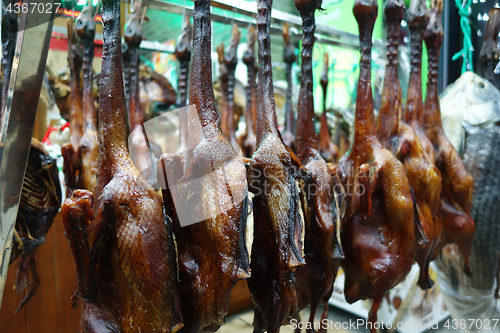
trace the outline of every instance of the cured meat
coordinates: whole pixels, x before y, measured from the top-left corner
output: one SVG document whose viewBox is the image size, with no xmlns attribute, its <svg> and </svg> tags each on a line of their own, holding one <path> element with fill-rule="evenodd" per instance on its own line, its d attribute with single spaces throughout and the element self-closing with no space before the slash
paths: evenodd
<svg viewBox="0 0 500 333">
<path fill-rule="evenodd" d="M 185 325 L 181 332 L 208 332 L 215 331 L 223 324 L 229 308 L 230 293 L 238 280 L 249 277 L 250 273 L 249 269 L 251 246 L 253 238 L 252 225 L 247 225 L 248 208 L 249 204 L 247 189 L 246 170 L 244 163 L 236 154 L 230 142 L 220 129 L 213 88 L 211 65 L 211 25 L 210 0 L 195 0 L 193 12 L 193 54 L 189 93 L 189 101 L 195 107 L 190 107 L 189 120 L 189 146 L 194 148 L 186 157 L 164 154 L 161 159 L 163 174 L 167 188 L 163 192 L 165 210 L 173 219 L 174 232 L 178 243 L 178 258 L 182 315 Z"/>
<path fill-rule="evenodd" d="M 97 114 L 95 104 L 93 89 L 93 76 L 92 67 L 94 52 L 94 46 L 95 26 L 94 13 L 95 9 L 89 0 L 75 23 L 76 31 L 82 41 L 83 47 L 83 114 L 84 126 L 83 135 L 79 144 L 79 157 L 81 165 L 80 171 L 81 175 L 80 188 L 86 189 L 94 194 L 97 179 L 99 147 L 97 131 Z"/>
<path fill-rule="evenodd" d="M 60 181 L 56 162 L 48 153 L 40 142 L 33 138 L 31 144 L 19 206 L 14 233 L 12 253 L 10 263 L 11 264 L 21 255 L 20 263 L 16 273 L 15 286 L 19 294 L 28 287 L 28 292 L 17 308 L 16 312 L 26 305 L 35 293 L 41 282 L 36 269 L 35 254 L 36 249 L 45 242 L 46 236 L 52 225 L 53 220 L 59 211 L 62 198 Z M 31 274 L 31 281 L 27 282 L 29 276 L 28 269 Z"/>
<path fill-rule="evenodd" d="M 61 214 L 76 266 L 78 278 L 78 288 L 75 294 L 85 300 L 82 311 L 80 332 L 175 332 L 183 325 L 177 312 L 177 275 L 175 246 L 171 228 L 171 221 L 163 212 L 161 198 L 135 167 L 129 154 L 127 144 L 128 131 L 127 116 L 123 87 L 120 24 L 120 0 L 103 0 L 101 15 L 103 23 L 103 56 L 101 78 L 99 124 L 99 170 L 95 196 L 85 190 L 77 190 L 63 204 Z"/>
<path fill-rule="evenodd" d="M 467 172 L 459 155 L 446 136 L 443 131 L 438 93 L 438 76 L 439 56 L 443 38 L 441 22 L 442 2 L 437 1 L 431 15 L 430 21 L 425 31 L 424 37 L 428 52 L 429 62 L 427 93 L 423 115 L 425 132 L 433 146 L 436 158 L 435 164 L 442 176 L 442 190 L 441 194 L 442 206 L 441 210 L 443 227 L 440 241 L 435 250 L 436 256 L 446 244 L 453 243 L 457 244 L 464 259 L 464 270 L 466 274 L 472 275 L 469 265 L 469 256 L 475 233 L 475 226 L 470 214 L 471 199 L 474 181 Z"/>
<path fill-rule="evenodd" d="M 421 74 L 422 60 L 422 43 L 424 32 L 429 21 L 429 12 L 425 0 L 412 0 L 409 7 L 407 20 L 411 35 L 410 77 L 405 112 L 405 120 L 415 131 L 431 161 L 435 162 L 435 154 L 433 145 L 429 140 L 425 132 L 423 125 L 422 72 Z"/>
<path fill-rule="evenodd" d="M 81 163 L 78 152 L 80 143 L 83 133 L 83 111 L 81 69 L 83 65 L 83 50 L 80 38 L 78 37 L 73 20 L 68 19 L 68 60 L 70 72 L 70 93 L 69 97 L 70 113 L 70 142 L 61 147 L 61 153 L 64 159 L 63 168 L 63 172 L 65 176 L 66 188 L 66 195 L 70 196 L 72 192 L 79 186 L 79 181 Z"/>
<path fill-rule="evenodd" d="M 420 266 L 419 286 L 424 290 L 430 288 L 433 283 L 429 276 L 429 262 L 435 259 L 434 251 L 439 241 L 442 225 L 439 209 L 441 205 L 441 183 L 440 174 L 426 153 L 420 141 L 413 128 L 407 124 L 400 118 L 402 109 L 401 94 L 401 89 L 398 72 L 398 49 L 401 21 L 404 17 L 404 4 L 396 0 L 388 0 L 385 5 L 385 15 L 387 26 L 388 52 L 387 57 L 388 61 L 385 74 L 384 86 L 378 120 L 377 135 L 383 147 L 391 151 L 402 163 L 405 168 L 410 185 L 414 192 L 414 198 L 418 215 L 418 225 L 422 235 L 422 240 L 427 240 L 417 252 L 416 260 Z"/>
<path fill-rule="evenodd" d="M 376 136 L 376 131 L 371 84 L 371 58 L 372 34 L 378 8 L 376 0 L 356 0 L 353 11 L 359 27 L 361 55 L 360 64 L 360 74 L 356 104 L 354 143 L 350 153 L 342 158 L 339 163 L 339 169 L 347 196 L 346 201 L 346 213 L 342 221 L 341 240 L 345 256 L 341 263 L 346 278 L 344 292 L 347 302 L 352 303 L 361 299 L 372 298 L 373 302 L 368 319 L 373 325 L 377 319 L 377 310 L 385 294 L 404 279 L 412 267 L 418 245 L 414 206 L 408 180 L 403 165 L 386 149 L 382 147 Z M 372 333 L 377 330 L 371 329 Z"/>
<path fill-rule="evenodd" d="M 128 50 L 130 58 L 130 90 L 129 117 L 131 133 L 129 140 L 131 156 L 137 168 L 152 185 L 156 184 L 157 168 L 157 159 L 150 150 L 150 144 L 143 128 L 144 118 L 144 113 L 141 106 L 140 99 L 139 71 L 140 59 L 140 54 L 139 47 L 142 40 L 142 27 L 144 20 L 145 9 L 142 11 L 142 2 L 138 0 L 134 3 L 135 7 L 135 11 L 131 16 L 125 28 L 125 43 L 128 44 Z"/>
<path fill-rule="evenodd" d="M 285 109 L 285 127 L 282 135 L 284 143 L 294 151 L 296 151 L 295 140 L 296 125 L 294 112 L 292 102 L 292 90 L 293 86 L 292 79 L 292 71 L 293 63 L 296 61 L 295 48 L 293 44 L 290 39 L 289 30 L 289 25 L 285 22 L 282 29 L 284 47 L 283 60 L 286 64 L 286 77 L 287 85 Z"/>
<path fill-rule="evenodd" d="M 71 87 L 70 98 L 71 107 L 70 114 L 70 141 L 75 151 L 78 150 L 79 145 L 83 132 L 83 114 L 82 109 L 83 105 L 82 98 L 82 80 L 81 69 L 83 65 L 83 50 L 81 41 L 76 32 L 76 31 L 73 19 L 68 19 L 67 29 L 68 33 L 68 60 L 70 72 L 70 89 Z"/>
<path fill-rule="evenodd" d="M 322 0 L 295 0 L 294 3 L 302 18 L 303 26 L 301 64 L 302 68 L 298 107 L 297 132 L 297 156 L 311 175 L 310 179 L 302 182 L 301 201 L 304 208 L 305 226 L 305 234 L 304 249 L 306 265 L 298 268 L 296 274 L 297 296 L 298 308 L 302 309 L 310 305 L 310 313 L 309 322 L 313 324 L 317 308 L 322 302 L 326 305 L 321 319 L 326 319 L 328 315 L 328 302 L 333 291 L 333 286 L 343 254 L 339 239 L 340 225 L 340 215 L 338 210 L 337 191 L 342 192 L 336 187 L 341 185 L 335 182 L 336 178 L 332 177 L 326 162 L 321 155 L 314 122 L 315 118 L 313 92 L 312 54 L 315 40 L 314 32 L 316 27 L 314 13 L 321 5 Z"/>
<path fill-rule="evenodd" d="M 298 318 L 298 313 L 295 280 L 294 274 L 298 267 L 305 264 L 303 257 L 303 218 L 301 214 L 295 167 L 301 164 L 297 158 L 283 142 L 277 128 L 272 71 L 270 36 L 270 27 L 272 0 L 259 0 L 257 17 L 259 66 L 258 79 L 259 84 L 258 95 L 257 149 L 251 160 L 249 174 L 249 188 L 255 195 L 254 200 L 255 240 L 252 248 L 251 277 L 248 282 L 254 305 L 254 333 L 266 331 L 270 333 L 279 332 L 281 325 L 285 324 L 288 318 Z"/>
<path fill-rule="evenodd" d="M 167 78 L 153 70 L 153 68 L 148 65 L 140 65 L 139 68 L 140 92 L 141 108 L 144 114 L 144 123 L 150 119 L 160 115 L 169 109 L 171 106 L 176 104 L 177 100 L 177 93 Z"/>
<path fill-rule="evenodd" d="M 324 53 L 323 66 L 323 71 L 321 77 L 321 84 L 323 91 L 323 112 L 321 118 L 321 122 L 319 136 L 319 146 L 321 154 L 327 162 L 334 162 L 337 160 L 339 152 L 337 146 L 332 142 L 330 137 L 330 133 L 327 122 L 327 110 L 326 105 L 328 81 L 329 58 L 327 53 Z"/>
<path fill-rule="evenodd" d="M 183 108 L 187 106 L 187 100 L 189 73 L 189 66 L 191 58 L 192 40 L 192 28 L 189 16 L 185 16 L 185 22 L 182 33 L 178 38 L 175 51 L 175 55 L 180 64 L 180 72 L 177 83 L 180 97 L 180 102 L 179 107 Z M 179 134 L 180 142 L 178 152 L 182 152 L 188 149 L 187 142 L 188 144 L 188 125 L 187 112 L 180 111 L 179 116 Z"/>
<path fill-rule="evenodd" d="M 256 84 L 256 72 L 258 68 L 256 64 L 255 49 L 255 43 L 257 36 L 254 26 L 250 26 L 248 30 L 247 43 L 247 47 L 243 56 L 243 61 L 247 67 L 246 105 L 245 115 L 246 125 L 246 133 L 243 137 L 240 144 L 243 150 L 244 156 L 251 157 L 255 151 L 256 147 L 256 137 L 255 132 L 257 120 L 257 97 L 256 93 L 257 89 Z"/>
<path fill-rule="evenodd" d="M 229 50 L 225 55 L 223 43 L 217 49 L 219 57 L 219 63 L 222 64 L 221 69 L 221 83 L 223 98 L 224 101 L 221 113 L 221 127 L 223 134 L 230 140 L 231 144 L 236 142 L 235 132 L 237 123 L 234 118 L 234 97 L 235 75 L 235 71 L 238 60 L 237 57 L 237 49 L 240 39 L 240 33 L 237 25 L 233 25 L 232 33 Z"/>
</svg>

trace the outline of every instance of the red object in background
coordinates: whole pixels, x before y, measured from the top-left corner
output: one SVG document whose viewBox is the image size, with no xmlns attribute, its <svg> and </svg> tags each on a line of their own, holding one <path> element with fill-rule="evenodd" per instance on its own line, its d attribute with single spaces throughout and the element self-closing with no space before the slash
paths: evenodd
<svg viewBox="0 0 500 333">
<path fill-rule="evenodd" d="M 66 35 L 58 33 L 53 33 L 52 36 L 50 45 L 50 49 L 52 50 L 56 50 L 67 51 L 68 40 Z M 96 39 L 94 43 L 95 44 L 94 51 L 94 57 L 98 57 L 101 58 L 102 56 L 102 40 L 98 40 Z"/>
</svg>

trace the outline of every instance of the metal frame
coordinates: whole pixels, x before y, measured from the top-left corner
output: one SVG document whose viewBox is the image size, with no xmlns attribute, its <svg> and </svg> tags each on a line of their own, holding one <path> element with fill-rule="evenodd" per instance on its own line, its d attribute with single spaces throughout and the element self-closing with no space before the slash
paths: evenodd
<svg viewBox="0 0 500 333">
<path fill-rule="evenodd" d="M 19 204 L 32 135 L 40 93 L 49 47 L 55 13 L 29 12 L 21 16 L 7 99 L 0 130 L 0 270 L 0 308 L 8 270 L 12 247 L 12 240 Z M 53 4 L 54 0 L 39 0 L 44 2 Z M 23 2 L 29 4 L 30 0 Z"/>
</svg>

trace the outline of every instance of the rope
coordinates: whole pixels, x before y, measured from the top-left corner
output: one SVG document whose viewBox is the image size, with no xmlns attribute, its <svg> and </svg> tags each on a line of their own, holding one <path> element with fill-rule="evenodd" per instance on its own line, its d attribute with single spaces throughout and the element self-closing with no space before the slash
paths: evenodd
<svg viewBox="0 0 500 333">
<path fill-rule="evenodd" d="M 463 5 L 460 0 L 454 0 L 460 16 L 460 24 L 464 37 L 463 46 L 462 50 L 455 54 L 452 59 L 454 61 L 463 56 L 462 74 L 468 70 L 473 71 L 473 58 L 472 54 L 474 49 L 472 45 L 471 34 L 472 36 L 471 27 L 469 21 L 470 8 L 472 0 L 464 0 Z"/>
</svg>

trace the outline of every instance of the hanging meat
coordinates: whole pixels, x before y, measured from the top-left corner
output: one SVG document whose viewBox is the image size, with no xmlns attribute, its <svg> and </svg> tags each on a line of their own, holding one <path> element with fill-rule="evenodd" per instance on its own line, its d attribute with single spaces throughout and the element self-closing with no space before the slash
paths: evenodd
<svg viewBox="0 0 500 333">
<path fill-rule="evenodd" d="M 259 84 L 258 95 L 257 149 L 251 160 L 249 174 L 249 188 L 255 195 L 253 201 L 254 205 L 255 235 L 254 244 L 252 248 L 251 277 L 248 282 L 254 305 L 254 333 L 266 331 L 270 333 L 279 332 L 280 326 L 286 323 L 287 319 L 298 317 L 297 299 L 294 274 L 298 267 L 305 264 L 303 257 L 303 219 L 300 208 L 296 169 L 300 162 L 284 143 L 277 128 L 272 71 L 270 35 L 270 27 L 272 0 L 259 0 L 257 17 L 259 66 L 258 79 Z"/>
<path fill-rule="evenodd" d="M 255 54 L 255 42 L 257 37 L 255 27 L 249 25 L 247 39 L 247 47 L 242 59 L 247 67 L 246 105 L 245 115 L 246 127 L 246 132 L 238 138 L 238 143 L 243 151 L 243 155 L 247 157 L 251 157 L 255 151 L 256 147 L 256 137 L 255 133 L 257 113 L 256 78 L 256 70 L 257 70 Z"/>
<path fill-rule="evenodd" d="M 176 104 L 177 100 L 177 93 L 166 77 L 154 71 L 152 67 L 148 65 L 140 65 L 139 68 L 140 92 L 141 108 L 143 110 L 145 122 L 166 112 L 171 106 Z"/>
<path fill-rule="evenodd" d="M 430 141 L 425 132 L 423 125 L 423 110 L 422 75 L 421 71 L 422 63 L 422 56 L 423 38 L 424 32 L 429 21 L 429 12 L 425 0 L 412 0 L 409 7 L 407 20 L 409 29 L 411 34 L 410 79 L 408 89 L 405 113 L 405 120 L 415 131 L 431 161 L 435 162 L 435 154 L 433 145 Z"/>
<path fill-rule="evenodd" d="M 425 242 L 417 251 L 416 260 L 420 266 L 419 286 L 424 290 L 428 289 L 434 284 L 429 275 L 429 262 L 435 259 L 434 251 L 439 241 L 442 225 L 439 211 L 441 204 L 441 183 L 440 174 L 426 153 L 420 141 L 413 128 L 405 123 L 401 116 L 402 111 L 401 92 L 398 71 L 398 49 L 401 21 L 404 17 L 404 4 L 396 0 L 387 0 L 385 7 L 385 15 L 387 27 L 388 50 L 384 86 L 378 120 L 377 135 L 383 147 L 389 150 L 403 163 L 410 185 L 413 190 L 419 223 L 422 227 L 420 231 Z"/>
<path fill-rule="evenodd" d="M 16 274 L 15 284 L 18 294 L 28 288 L 28 292 L 17 308 L 16 312 L 26 305 L 32 297 L 39 286 L 41 281 L 36 269 L 35 254 L 36 249 L 45 242 L 46 236 L 52 225 L 53 221 L 59 210 L 62 198 L 60 181 L 56 161 L 49 154 L 40 142 L 33 138 L 31 144 L 19 206 L 14 233 L 12 253 L 10 263 L 11 265 L 18 257 L 22 257 Z M 31 272 L 31 281 L 27 281 Z"/>
<path fill-rule="evenodd" d="M 94 193 L 97 179 L 98 163 L 98 153 L 99 147 L 97 129 L 97 114 L 95 104 L 93 89 L 93 74 L 92 67 L 94 52 L 95 20 L 94 21 L 95 9 L 90 1 L 88 1 L 75 23 L 76 31 L 82 41 L 83 49 L 83 117 L 84 124 L 83 135 L 79 143 L 79 150 L 76 157 L 80 160 L 80 176 L 81 180 L 79 188 L 82 188 Z"/>
<path fill-rule="evenodd" d="M 336 191 L 342 192 L 335 186 L 340 186 L 330 174 L 330 170 L 322 156 L 314 122 L 315 118 L 313 92 L 312 54 L 315 40 L 314 32 L 316 27 L 314 13 L 321 5 L 322 0 L 295 0 L 294 3 L 302 18 L 303 30 L 302 38 L 301 71 L 301 82 L 299 96 L 297 122 L 297 136 L 296 141 L 298 158 L 311 174 L 311 179 L 302 183 L 301 200 L 304 211 L 305 223 L 305 234 L 304 249 L 306 265 L 298 268 L 296 273 L 297 299 L 299 309 L 303 309 L 310 305 L 310 313 L 309 322 L 313 324 L 316 311 L 320 303 L 325 303 L 322 319 L 328 318 L 328 302 L 333 291 L 333 286 L 343 254 L 339 239 L 340 221 Z"/>
<path fill-rule="evenodd" d="M 77 271 L 78 287 L 75 295 L 84 299 L 80 331 L 88 332 L 175 332 L 183 325 L 175 305 L 178 304 L 176 256 L 170 220 L 163 212 L 161 198 L 135 167 L 128 151 L 127 142 L 128 133 L 127 116 L 123 87 L 120 24 L 120 0 L 103 0 L 101 15 L 103 23 L 103 56 L 101 78 L 99 124 L 99 170 L 95 196 L 85 190 L 77 190 L 63 204 L 61 214 Z"/>
<path fill-rule="evenodd" d="M 186 15 L 182 33 L 178 38 L 175 51 L 175 55 L 180 64 L 180 72 L 177 83 L 180 97 L 180 102 L 179 107 L 183 108 L 187 106 L 187 100 L 189 73 L 189 66 L 191 58 L 192 38 L 192 29 L 189 16 Z M 188 134 L 187 111 L 180 110 L 179 115 L 179 133 L 180 143 L 178 151 L 180 153 L 186 151 L 188 148 L 187 144 L 188 140 Z"/>
<path fill-rule="evenodd" d="M 71 90 L 70 95 L 71 104 L 70 119 L 70 141 L 75 151 L 78 149 L 80 140 L 83 133 L 83 114 L 82 109 L 83 105 L 82 98 L 82 77 L 81 69 L 83 65 L 83 50 L 81 41 L 77 34 L 73 19 L 68 19 L 67 29 L 68 37 L 68 60 L 70 72 L 70 86 Z"/>
<path fill-rule="evenodd" d="M 81 41 L 76 31 L 74 23 L 72 19 L 68 19 L 67 29 L 68 35 L 68 59 L 70 74 L 70 93 L 69 97 L 70 109 L 70 142 L 61 147 L 61 153 L 64 159 L 63 168 L 63 172 L 65 176 L 66 190 L 66 195 L 70 196 L 72 192 L 79 187 L 81 180 L 79 179 L 81 175 L 80 170 L 81 163 L 78 152 L 80 143 L 83 133 L 83 118 L 82 83 L 81 69 L 83 65 L 83 50 Z"/>
<path fill-rule="evenodd" d="M 360 63 L 360 76 L 358 86 L 356 104 L 354 143 L 350 153 L 340 160 L 339 169 L 347 196 L 346 201 L 346 214 L 342 222 L 341 239 L 345 257 L 341 264 L 345 274 L 345 297 L 349 304 L 361 299 L 372 298 L 373 302 L 368 319 L 373 325 L 377 319 L 377 310 L 385 294 L 396 285 L 405 279 L 413 264 L 418 243 L 415 213 L 410 187 L 403 165 L 386 149 L 382 147 L 376 136 L 371 80 L 371 58 L 372 34 L 378 8 L 377 0 L 356 0 L 353 11 L 359 27 L 361 56 Z M 377 330 L 371 329 L 372 333 Z"/>
<path fill-rule="evenodd" d="M 330 135 L 330 131 L 328 127 L 327 118 L 327 109 L 326 105 L 327 95 L 327 89 L 329 81 L 328 79 L 329 61 L 328 53 L 324 53 L 323 66 L 323 70 L 320 81 L 323 91 L 323 112 L 321 118 L 321 122 L 319 136 L 319 146 L 320 152 L 323 158 L 328 162 L 332 163 L 337 161 L 339 152 L 337 147 L 331 140 Z"/>
<path fill-rule="evenodd" d="M 157 168 L 157 160 L 150 148 L 150 143 L 143 128 L 144 118 L 144 113 L 141 106 L 140 99 L 139 71 L 140 59 L 140 52 L 139 47 L 142 40 L 142 28 L 146 8 L 142 9 L 142 1 L 136 0 L 134 4 L 135 11 L 131 16 L 125 28 L 124 37 L 125 44 L 128 44 L 128 50 L 130 58 L 130 90 L 129 113 L 129 119 L 131 132 L 129 140 L 131 156 L 137 168 L 152 185 L 156 184 Z"/>
<path fill-rule="evenodd" d="M 475 227 L 470 215 L 470 209 L 473 185 L 473 180 L 467 172 L 459 155 L 444 133 L 441 120 L 441 115 L 438 92 L 438 71 L 440 50 L 443 38 L 441 22 L 442 1 L 434 1 L 434 6 L 429 23 L 425 31 L 424 37 L 428 52 L 429 63 L 427 93 L 423 113 L 423 122 L 426 134 L 435 149 L 436 165 L 442 176 L 442 190 L 441 195 L 442 205 L 441 212 L 443 225 L 440 242 L 435 250 L 437 256 L 444 245 L 451 243 L 457 244 L 464 259 L 464 272 L 471 276 L 468 259 L 475 234 Z"/>
<path fill-rule="evenodd" d="M 211 65 L 211 25 L 210 0 L 195 0 L 193 12 L 194 19 L 193 52 L 189 93 L 190 106 L 188 119 L 189 129 L 189 146 L 195 148 L 185 157 L 165 153 L 160 160 L 166 187 L 163 194 L 166 213 L 173 218 L 174 233 L 178 244 L 178 257 L 181 303 L 182 313 L 185 325 L 181 332 L 214 332 L 223 324 L 229 308 L 230 293 L 238 280 L 248 278 L 250 274 L 249 265 L 254 226 L 246 224 L 249 208 L 245 165 L 235 152 L 229 140 L 220 130 L 213 88 Z"/>
<path fill-rule="evenodd" d="M 295 139 L 296 129 L 295 117 L 292 102 L 292 90 L 293 86 L 292 75 L 292 71 L 293 63 L 296 61 L 295 48 L 290 38 L 289 31 L 289 26 L 286 21 L 282 29 L 284 47 L 283 60 L 286 65 L 286 76 L 287 86 L 285 108 L 285 126 L 282 135 L 284 143 L 294 151 L 296 151 Z"/>
<path fill-rule="evenodd" d="M 235 76 L 235 71 L 238 60 L 237 55 L 237 49 L 240 39 L 240 32 L 237 25 L 233 25 L 231 39 L 228 53 L 224 53 L 224 46 L 222 43 L 217 50 L 219 57 L 219 63 L 222 64 L 221 69 L 221 85 L 223 97 L 223 106 L 221 109 L 221 128 L 224 135 L 229 139 L 231 143 L 236 143 L 236 137 L 235 135 L 237 123 L 234 118 L 234 98 Z"/>
</svg>

